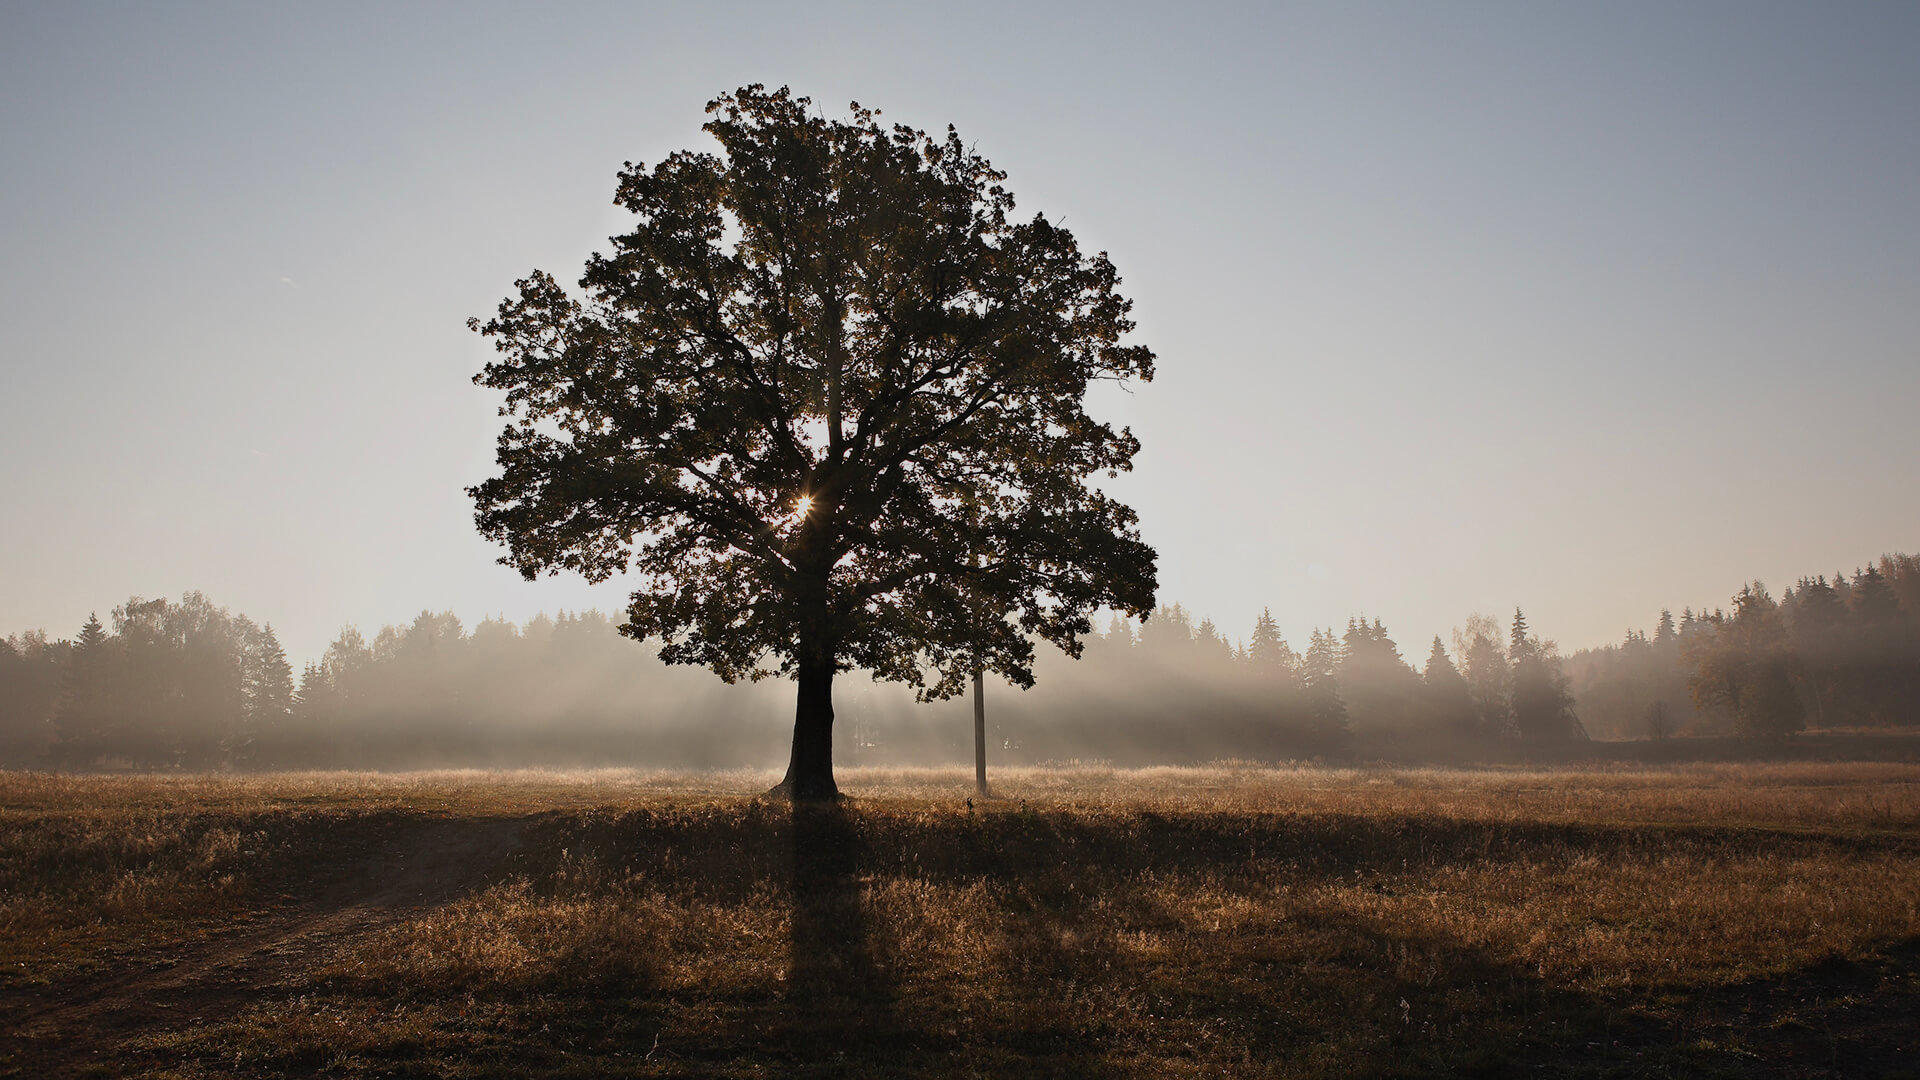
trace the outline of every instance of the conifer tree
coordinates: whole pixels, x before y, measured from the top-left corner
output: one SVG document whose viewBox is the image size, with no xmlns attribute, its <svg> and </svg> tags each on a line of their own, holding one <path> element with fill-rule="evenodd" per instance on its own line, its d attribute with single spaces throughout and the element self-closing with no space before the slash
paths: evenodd
<svg viewBox="0 0 1920 1080">
<path fill-rule="evenodd" d="M 1658 650 L 1669 651 L 1677 647 L 1677 634 L 1675 620 L 1670 610 L 1662 608 L 1660 618 L 1655 631 L 1652 644 Z"/>
<path fill-rule="evenodd" d="M 112 734 L 111 697 L 110 640 L 96 613 L 91 613 L 77 635 L 62 696 L 54 714 L 51 753 L 56 764 L 72 767 L 88 764 L 108 749 Z"/>
<path fill-rule="evenodd" d="M 1878 569 L 1896 596 L 1899 609 L 1911 617 L 1920 618 L 1920 555 L 1894 554 L 1882 556 Z"/>
<path fill-rule="evenodd" d="M 1843 571 L 1837 570 L 1829 579 L 1836 595 L 1845 606 L 1851 607 L 1851 585 Z"/>
<path fill-rule="evenodd" d="M 1339 638 L 1329 629 L 1313 631 L 1305 659 L 1305 676 L 1308 712 L 1313 735 L 1324 742 L 1341 740 L 1349 733 L 1346 703 L 1341 693 L 1336 671 L 1343 656 Z"/>
<path fill-rule="evenodd" d="M 1180 602 L 1163 604 L 1140 626 L 1137 643 L 1142 652 L 1170 665 L 1184 664 L 1188 659 L 1194 642 L 1194 630 L 1190 615 Z"/>
<path fill-rule="evenodd" d="M 1470 735 L 1476 732 L 1478 718 L 1467 681 L 1446 653 L 1440 636 L 1434 635 L 1422 680 L 1426 701 L 1426 711 L 1435 727 L 1440 731 L 1455 735 Z"/>
<path fill-rule="evenodd" d="M 1523 738 L 1560 739 L 1584 734 L 1573 708 L 1573 699 L 1557 653 L 1553 646 L 1530 635 L 1523 613 L 1516 607 L 1509 638 L 1508 658 L 1511 666 L 1511 681 L 1508 700 L 1514 727 Z"/>
<path fill-rule="evenodd" d="M 1256 677 L 1277 682 L 1294 682 L 1300 679 L 1301 658 L 1289 647 L 1269 609 L 1264 608 L 1256 622 L 1247 646 L 1247 657 Z"/>
<path fill-rule="evenodd" d="M 1697 705 L 1731 720 L 1738 734 L 1756 737 L 1778 737 L 1798 732 L 1804 725 L 1804 709 L 1792 687 L 1794 660 L 1778 607 L 1760 582 L 1751 582 L 1735 595 L 1732 616 L 1716 613 L 1707 630 L 1685 643 L 1687 655 L 1693 669 L 1688 686 Z"/>
<path fill-rule="evenodd" d="M 1406 730 L 1420 689 L 1418 676 L 1399 654 L 1397 646 L 1378 617 L 1370 622 L 1363 616 L 1349 621 L 1347 630 L 1342 639 L 1342 655 L 1338 670 L 1351 724 L 1356 730 L 1397 732 Z"/>
<path fill-rule="evenodd" d="M 257 762 L 263 739 L 270 747 L 283 737 L 285 725 L 293 706 L 294 688 L 291 667 L 271 625 L 267 625 L 249 636 L 244 674 L 245 724 L 232 751 L 237 764 L 251 764 Z"/>
<path fill-rule="evenodd" d="M 1901 608 L 1892 586 L 1876 566 L 1870 564 L 1855 573 L 1847 594 L 1846 673 L 1852 710 L 1859 721 L 1880 726 L 1900 723 L 1920 714 L 1913 700 L 1920 695 L 1920 638 L 1913 618 Z"/>
<path fill-rule="evenodd" d="M 1223 676 L 1227 665 L 1232 660 L 1232 646 L 1219 631 L 1210 618 L 1203 618 L 1195 631 L 1194 640 L 1199 652 L 1199 662 L 1211 671 L 1215 677 Z"/>
<path fill-rule="evenodd" d="M 319 661 L 308 661 L 303 667 L 300 681 L 293 704 L 294 712 L 307 727 L 318 727 L 326 721 L 331 690 L 325 667 Z"/>
<path fill-rule="evenodd" d="M 1801 675 L 1808 685 L 1819 725 L 1825 727 L 1841 703 L 1840 696 L 1848 649 L 1847 609 L 1823 575 L 1812 579 L 1802 578 L 1795 593 L 1789 635 L 1792 647 L 1799 661 Z"/>
<path fill-rule="evenodd" d="M 48 641 L 43 631 L 33 630 L 0 639 L 0 767 L 42 767 L 48 764 L 54 732 L 53 721 L 68 679 L 74 645 L 71 641 Z"/>
<path fill-rule="evenodd" d="M 1532 640 L 1529 636 L 1527 623 L 1521 609 L 1516 606 L 1510 632 L 1508 652 L 1509 661 L 1516 662 L 1528 654 L 1532 647 Z"/>
<path fill-rule="evenodd" d="M 1455 650 L 1461 661 L 1460 668 L 1468 683 L 1471 697 L 1478 717 L 1478 727 L 1482 734 L 1492 736 L 1510 734 L 1512 729 L 1510 706 L 1511 670 L 1496 620 L 1490 616 L 1478 614 L 1468 617 L 1465 627 L 1455 630 Z"/>
</svg>

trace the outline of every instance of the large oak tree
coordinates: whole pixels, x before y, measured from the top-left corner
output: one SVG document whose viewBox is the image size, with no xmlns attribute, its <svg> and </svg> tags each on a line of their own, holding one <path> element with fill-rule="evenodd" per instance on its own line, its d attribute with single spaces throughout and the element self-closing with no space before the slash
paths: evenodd
<svg viewBox="0 0 1920 1080">
<path fill-rule="evenodd" d="M 941 698 L 961 691 L 978 666 L 1029 686 L 1036 637 L 1077 656 L 1097 607 L 1144 615 L 1154 602 L 1155 552 L 1138 538 L 1135 514 L 1092 483 L 1130 467 L 1137 439 L 1088 416 L 1082 404 L 1093 382 L 1151 379 L 1153 353 L 1120 340 L 1132 327 L 1114 266 L 1042 216 L 1016 222 L 1003 175 L 957 137 L 880 124 L 878 112 L 852 105 L 850 121 L 829 120 L 789 93 L 750 86 L 707 105 L 720 153 L 677 152 L 651 168 L 630 163 L 621 171 L 615 202 L 635 215 L 634 227 L 588 261 L 578 296 L 536 270 L 480 329 L 500 352 L 474 381 L 506 393 L 496 475 L 470 490 L 480 532 L 508 546 L 503 561 L 526 575 L 573 570 L 595 581 L 631 570 L 636 580 L 623 633 L 663 639 L 662 659 L 706 665 L 727 681 L 784 674 L 798 682 L 791 762 L 780 790 L 796 799 L 833 798 L 831 685 L 836 673 L 858 667 Z"/>
</svg>

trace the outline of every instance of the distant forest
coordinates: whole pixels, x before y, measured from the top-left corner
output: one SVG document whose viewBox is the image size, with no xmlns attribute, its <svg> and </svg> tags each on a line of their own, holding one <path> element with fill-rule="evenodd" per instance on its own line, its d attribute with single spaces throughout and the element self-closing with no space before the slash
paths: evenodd
<svg viewBox="0 0 1920 1080">
<path fill-rule="evenodd" d="M 1650 631 L 1629 631 L 1619 644 L 1562 655 L 1515 611 L 1510 619 L 1474 615 L 1446 641 L 1435 637 L 1417 667 L 1378 618 L 1316 631 L 1296 650 L 1267 612 L 1238 640 L 1174 603 L 1138 625 L 1119 618 L 1089 638 L 1080 661 L 1043 655 L 1032 692 L 993 686 L 988 707 L 996 760 L 1005 764 L 1081 758 L 1133 764 L 1341 757 L 1361 746 L 1458 751 L 1581 740 L 1713 735 L 1776 739 L 1813 728 L 1883 729 L 1920 726 L 1920 557 L 1893 554 L 1848 576 L 1804 578 L 1776 599 L 1757 581 L 1743 587 L 1724 610 L 1663 612 Z M 728 686 L 701 669 L 659 664 L 653 644 L 629 641 L 599 612 L 465 626 L 451 614 L 423 613 L 408 626 L 384 628 L 370 640 L 350 628 L 297 675 L 271 629 L 193 592 L 177 601 L 132 599 L 60 640 L 35 630 L 0 640 L 0 766 L 72 769 L 232 769 L 546 765 L 771 766 L 784 759 L 794 703 L 787 683 Z M 856 671 L 836 683 L 836 756 L 848 764 L 959 761 L 972 735 L 965 702 L 919 704 L 900 686 L 871 683 Z"/>
</svg>

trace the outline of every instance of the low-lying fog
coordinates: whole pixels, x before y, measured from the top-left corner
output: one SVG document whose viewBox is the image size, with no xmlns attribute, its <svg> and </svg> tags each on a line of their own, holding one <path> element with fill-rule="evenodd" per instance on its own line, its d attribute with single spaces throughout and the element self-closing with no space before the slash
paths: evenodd
<svg viewBox="0 0 1920 1080">
<path fill-rule="evenodd" d="M 1115 619 L 1089 638 L 1078 662 L 1043 646 L 1031 692 L 987 680 L 989 758 L 1000 766 L 1089 759 L 1129 765 L 1338 757 L 1361 748 L 1452 757 L 1486 747 L 1696 734 L 1777 737 L 1810 728 L 1896 728 L 1920 722 L 1920 557 L 1898 555 L 1836 580 L 1803 579 L 1776 599 L 1756 582 L 1734 597 L 1731 611 L 1663 613 L 1649 632 L 1630 631 L 1621 644 L 1563 655 L 1523 617 L 1472 616 L 1445 641 L 1400 643 L 1379 619 L 1316 632 L 1296 650 L 1264 615 L 1246 636 L 1228 634 L 1172 604 L 1141 624 Z M 0 764 L 16 768 L 241 768 L 636 765 L 664 768 L 777 768 L 788 752 L 794 703 L 790 681 L 725 685 L 703 669 L 660 664 L 653 643 L 633 643 L 599 612 L 465 626 L 454 615 L 428 613 L 368 638 L 351 629 L 297 673 L 268 628 L 192 592 L 178 601 L 130 601 L 66 639 L 30 631 L 0 641 Z M 835 682 L 835 757 L 844 764 L 949 764 L 971 760 L 971 701 L 916 702 L 912 690 L 849 671 Z"/>
</svg>

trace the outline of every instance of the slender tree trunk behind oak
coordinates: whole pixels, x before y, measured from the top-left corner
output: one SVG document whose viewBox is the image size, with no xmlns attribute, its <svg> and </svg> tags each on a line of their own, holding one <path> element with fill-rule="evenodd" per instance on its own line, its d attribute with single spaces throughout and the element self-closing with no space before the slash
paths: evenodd
<svg viewBox="0 0 1920 1080">
<path fill-rule="evenodd" d="M 978 794 L 982 797 L 988 796 L 986 764 L 986 740 L 983 671 L 976 667 L 972 678 L 976 786 Z"/>
<path fill-rule="evenodd" d="M 785 778 L 773 792 L 798 801 L 835 800 L 839 795 L 832 771 L 832 738 L 833 714 L 832 697 L 833 663 L 803 662 L 799 666 L 796 714 L 791 757 Z"/>
</svg>

